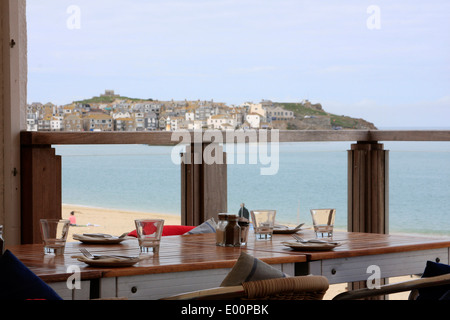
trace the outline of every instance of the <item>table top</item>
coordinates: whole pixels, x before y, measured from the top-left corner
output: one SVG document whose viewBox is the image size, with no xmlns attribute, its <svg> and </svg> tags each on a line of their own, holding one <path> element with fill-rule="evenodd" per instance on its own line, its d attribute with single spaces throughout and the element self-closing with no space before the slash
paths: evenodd
<svg viewBox="0 0 450 320">
<path fill-rule="evenodd" d="M 31 270 L 46 282 L 64 281 L 72 274 L 73 270 L 68 270 L 68 266 L 79 266 L 82 279 L 90 279 L 104 277 L 112 277 L 136 275 L 225 268 L 232 268 L 243 250 L 269 264 L 276 264 L 302 262 L 306 262 L 306 255 L 293 255 L 286 252 L 252 250 L 245 247 L 220 247 L 215 245 L 215 234 L 205 234 L 203 235 L 172 236 L 162 237 L 159 254 L 155 255 L 151 252 L 147 254 L 149 258 L 141 261 L 130 267 L 118 267 L 114 268 L 98 267 L 92 267 L 72 257 L 81 255 L 80 248 L 85 248 L 95 254 L 116 254 L 134 256 L 139 256 L 139 248 L 137 239 L 126 240 L 118 244 L 84 244 L 80 242 L 67 242 L 64 255 L 58 256 L 44 253 L 42 244 L 31 244 L 6 247 Z"/>
<path fill-rule="evenodd" d="M 272 241 L 265 243 L 261 241 L 250 242 L 248 247 L 252 247 L 256 250 L 267 250 L 281 252 L 290 252 L 294 254 L 301 254 L 306 255 L 308 261 L 351 257 L 390 253 L 425 250 L 450 247 L 450 237 L 432 237 L 417 235 L 395 234 L 380 234 L 355 232 L 335 231 L 332 240 L 342 244 L 332 250 L 324 251 L 301 251 L 293 250 L 281 243 L 286 242 L 296 241 L 289 235 L 275 235 Z M 313 230 L 306 229 L 296 233 L 304 239 L 314 239 L 315 237 Z"/>
<path fill-rule="evenodd" d="M 342 242 L 341 246 L 328 251 L 297 251 L 285 246 L 282 242 L 294 240 L 291 235 L 275 233 L 272 240 L 256 240 L 253 234 L 249 234 L 249 240 L 246 246 L 238 247 L 220 247 L 215 245 L 215 234 L 206 234 L 162 237 L 159 256 L 149 252 L 149 258 L 129 267 L 112 268 L 98 267 L 92 267 L 72 257 L 80 254 L 79 249 L 84 247 L 93 253 L 106 254 L 139 255 L 138 243 L 136 239 L 125 240 L 119 244 L 85 244 L 78 242 L 67 242 L 64 256 L 44 255 L 43 250 L 43 245 L 39 244 L 12 246 L 7 248 L 15 255 L 28 267 L 46 282 L 64 281 L 72 274 L 72 270 L 68 271 L 68 267 L 74 265 L 80 267 L 82 279 L 136 275 L 224 268 L 232 268 L 240 255 L 241 251 L 245 251 L 251 255 L 269 264 L 293 263 L 338 258 L 431 249 L 450 247 L 450 239 L 415 236 L 375 234 L 346 232 L 335 232 L 333 240 Z M 298 232 L 301 237 L 308 239 L 314 238 L 313 230 L 303 230 Z"/>
</svg>

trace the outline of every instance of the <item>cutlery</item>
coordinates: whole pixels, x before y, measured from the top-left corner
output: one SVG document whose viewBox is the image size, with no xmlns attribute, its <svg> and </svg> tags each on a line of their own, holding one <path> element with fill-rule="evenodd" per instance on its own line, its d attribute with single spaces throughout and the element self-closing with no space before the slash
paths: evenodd
<svg viewBox="0 0 450 320">
<path fill-rule="evenodd" d="M 295 234 L 292 234 L 292 236 L 297 242 L 306 243 L 314 243 L 331 244 L 339 244 L 336 242 L 331 242 L 324 240 L 316 239 L 312 239 L 306 240 Z"/>
<path fill-rule="evenodd" d="M 306 240 L 295 234 L 292 234 L 292 237 L 298 241 L 296 242 L 309 243 L 307 242 L 312 243 L 326 243 L 326 241 L 317 239 L 314 239 Z"/>
<path fill-rule="evenodd" d="M 103 257 L 122 258 L 132 259 L 136 257 L 134 257 L 121 255 L 96 255 L 91 254 L 88 250 L 84 248 L 79 248 L 80 251 L 86 258 L 95 260 Z"/>
<path fill-rule="evenodd" d="M 83 236 L 93 237 L 100 238 L 108 239 L 111 238 L 117 238 L 109 234 L 97 233 L 84 233 Z M 123 238 L 128 235 L 128 232 L 126 232 L 124 233 L 118 237 L 116 237 L 120 239 Z"/>
<path fill-rule="evenodd" d="M 284 228 L 288 229 L 290 227 L 283 225 L 276 225 L 273 227 L 278 228 Z M 304 225 L 304 223 L 302 223 L 297 226 L 292 229 L 299 229 L 300 227 Z"/>
<path fill-rule="evenodd" d="M 112 236 L 108 234 L 96 233 L 84 233 L 83 236 L 93 237 L 102 238 L 111 238 Z"/>
</svg>

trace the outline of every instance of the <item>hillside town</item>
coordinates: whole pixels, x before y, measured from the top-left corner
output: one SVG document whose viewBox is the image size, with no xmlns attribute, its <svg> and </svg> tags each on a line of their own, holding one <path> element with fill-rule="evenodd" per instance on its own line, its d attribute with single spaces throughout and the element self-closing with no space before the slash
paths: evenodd
<svg viewBox="0 0 450 320">
<path fill-rule="evenodd" d="M 244 103 L 238 106 L 229 106 L 222 102 L 206 101 L 164 101 L 125 99 L 116 94 L 111 90 L 107 90 L 100 97 L 114 102 L 84 103 L 76 103 L 60 106 L 52 104 L 32 103 L 27 106 L 27 131 L 65 131 L 70 132 L 93 131 L 174 131 L 182 129 L 192 130 L 201 129 L 216 129 L 223 130 L 275 128 L 278 123 L 294 119 L 294 113 L 275 105 L 270 101 L 264 100 L 259 103 Z"/>
</svg>

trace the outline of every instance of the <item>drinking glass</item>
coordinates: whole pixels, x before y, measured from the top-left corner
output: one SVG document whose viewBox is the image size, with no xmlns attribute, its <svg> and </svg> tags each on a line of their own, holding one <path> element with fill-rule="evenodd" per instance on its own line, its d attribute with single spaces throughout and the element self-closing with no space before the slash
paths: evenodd
<svg viewBox="0 0 450 320">
<path fill-rule="evenodd" d="M 64 254 L 65 247 L 69 228 L 70 222 L 69 220 L 61 219 L 40 219 L 41 227 L 41 232 L 42 238 L 44 245 L 44 254 L 51 254 L 60 255 Z"/>
<path fill-rule="evenodd" d="M 257 239 L 272 239 L 274 225 L 275 223 L 276 210 L 251 210 L 251 215 L 254 227 L 254 232 Z"/>
<path fill-rule="evenodd" d="M 154 254 L 159 254 L 160 242 L 162 233 L 164 225 L 164 219 L 136 219 L 135 222 L 137 234 L 138 239 L 141 252 L 149 252 L 151 248 Z"/>
<path fill-rule="evenodd" d="M 313 226 L 317 238 L 324 237 L 332 237 L 333 235 L 334 222 L 335 218 L 336 209 L 311 209 L 310 211 L 312 216 Z"/>
</svg>

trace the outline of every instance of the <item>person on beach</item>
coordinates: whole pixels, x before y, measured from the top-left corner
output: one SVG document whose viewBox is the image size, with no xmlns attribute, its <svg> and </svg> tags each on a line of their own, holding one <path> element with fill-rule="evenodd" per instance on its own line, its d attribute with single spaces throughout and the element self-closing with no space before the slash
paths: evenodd
<svg viewBox="0 0 450 320">
<path fill-rule="evenodd" d="M 71 210 L 69 219 L 70 223 L 70 226 L 76 226 L 76 220 L 75 213 L 76 212 L 72 211 Z"/>
</svg>

